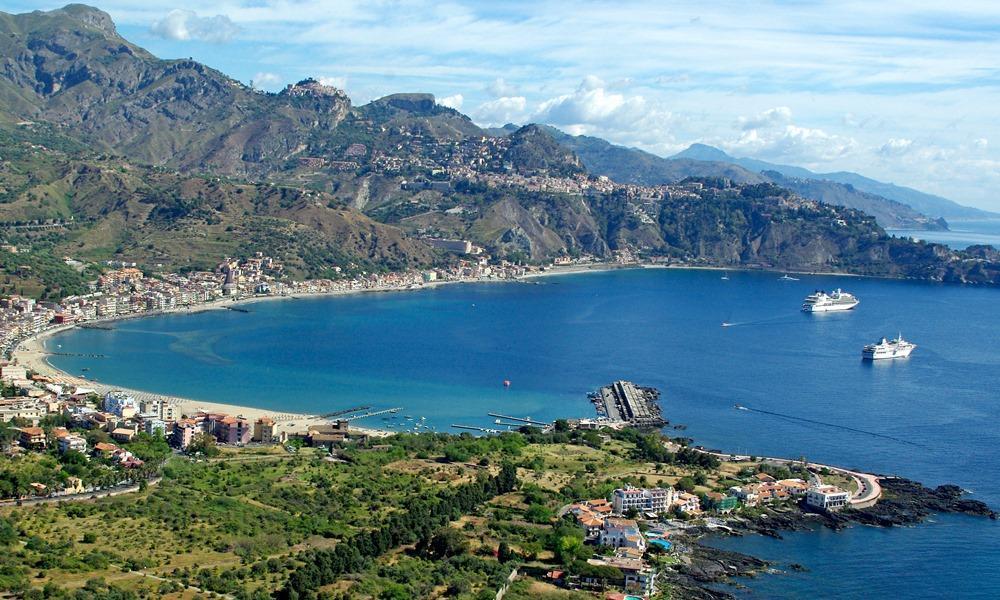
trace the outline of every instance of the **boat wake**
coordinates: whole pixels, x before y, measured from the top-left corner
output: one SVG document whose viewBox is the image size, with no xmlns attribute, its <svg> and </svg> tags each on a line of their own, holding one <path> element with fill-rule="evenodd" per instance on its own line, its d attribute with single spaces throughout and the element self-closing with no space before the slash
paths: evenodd
<svg viewBox="0 0 1000 600">
<path fill-rule="evenodd" d="M 837 424 L 810 419 L 802 417 L 765 410 L 748 407 L 741 405 L 736 405 L 735 408 L 739 410 L 752 412 L 774 416 L 788 420 L 803 422 L 871 436 L 889 440 L 908 445 L 921 448 L 926 448 L 923 445 L 907 440 L 888 435 Z"/>
</svg>

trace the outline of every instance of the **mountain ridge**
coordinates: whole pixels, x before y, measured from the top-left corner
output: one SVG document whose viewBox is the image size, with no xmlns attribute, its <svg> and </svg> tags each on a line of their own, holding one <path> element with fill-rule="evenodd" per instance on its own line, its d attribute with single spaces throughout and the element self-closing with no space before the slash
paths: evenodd
<svg viewBox="0 0 1000 600">
<path fill-rule="evenodd" d="M 341 271 L 422 267 L 454 260 L 430 249 L 420 238 L 460 238 L 482 245 L 496 259 L 542 263 L 558 256 L 642 256 L 688 264 L 761 267 L 989 283 L 1000 281 L 1000 270 L 990 254 L 958 253 L 941 246 L 890 238 L 869 214 L 804 198 L 738 165 L 691 160 L 666 163 L 681 170 L 665 176 L 659 156 L 631 153 L 650 167 L 631 176 L 670 177 L 670 185 L 622 185 L 597 176 L 588 166 L 587 154 L 566 147 L 547 127 L 529 124 L 494 137 L 457 110 L 441 106 L 429 93 L 393 94 L 356 107 L 342 91 L 308 78 L 273 94 L 257 91 L 192 60 L 163 61 L 121 39 L 96 10 L 76 9 L 0 17 L 0 44 L 5 48 L 0 93 L 19 98 L 29 106 L 6 104 L 0 110 L 0 134 L 10 138 L 0 168 L 0 220 L 10 241 L 62 255 L 139 260 L 176 267 L 206 263 L 226 253 L 245 253 L 255 248 L 283 258 L 305 277 Z M 25 219 L 44 226 L 56 219 L 56 229 L 18 229 Z M 592 146 L 614 157 L 617 148 L 599 139 Z"/>
<path fill-rule="evenodd" d="M 824 173 L 818 173 L 802 167 L 779 164 L 751 158 L 737 158 L 716 147 L 700 143 L 696 143 L 671 157 L 729 163 L 739 165 L 752 171 L 774 171 L 784 176 L 803 179 L 826 180 L 855 187 L 864 192 L 877 195 L 906 205 L 921 213 L 936 218 L 987 218 L 1000 217 L 1000 214 L 962 205 L 951 200 L 907 187 L 879 181 L 856 173 L 844 171 Z"/>
</svg>

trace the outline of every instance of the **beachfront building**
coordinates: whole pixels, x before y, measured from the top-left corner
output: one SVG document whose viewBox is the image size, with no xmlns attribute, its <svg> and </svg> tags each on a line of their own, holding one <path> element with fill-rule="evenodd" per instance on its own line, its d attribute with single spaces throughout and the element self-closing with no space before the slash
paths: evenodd
<svg viewBox="0 0 1000 600">
<path fill-rule="evenodd" d="M 253 432 L 251 424 L 247 419 L 226 415 L 222 419 L 214 421 L 214 427 L 212 431 L 216 438 L 219 442 L 237 445 L 245 445 L 251 441 Z"/>
<path fill-rule="evenodd" d="M 171 443 L 176 447 L 182 449 L 186 449 L 192 442 L 197 434 L 201 432 L 201 429 L 196 421 L 192 419 L 186 419 L 175 423 L 171 438 Z"/>
<path fill-rule="evenodd" d="M 139 406 L 135 399 L 131 395 L 119 390 L 114 390 L 107 393 L 104 400 L 104 410 L 117 416 L 125 418 L 129 418 L 138 414 Z"/>
<path fill-rule="evenodd" d="M 637 522 L 631 519 L 609 517 L 603 522 L 598 539 L 598 544 L 602 546 L 610 546 L 616 548 L 632 548 L 640 550 L 645 550 L 645 541 L 639 530 Z"/>
<path fill-rule="evenodd" d="M 166 430 L 166 423 L 160 418 L 152 416 L 143 416 L 142 421 L 143 429 L 145 433 L 151 436 L 156 437 L 164 435 Z"/>
<path fill-rule="evenodd" d="M 252 440 L 264 444 L 271 444 L 276 442 L 276 429 L 274 420 L 268 417 L 260 417 L 254 424 L 254 430 Z"/>
<path fill-rule="evenodd" d="M 614 514 L 624 514 L 628 511 L 633 509 L 639 512 L 648 512 L 659 513 L 668 510 L 676 498 L 674 490 L 670 488 L 635 488 L 631 486 L 614 490 L 612 500 Z"/>
<path fill-rule="evenodd" d="M 759 503 L 760 499 L 759 495 L 755 489 L 753 489 L 749 486 L 734 486 L 729 489 L 729 493 L 734 496 L 744 505 L 750 507 L 756 506 Z"/>
<path fill-rule="evenodd" d="M 830 485 L 814 486 L 809 489 L 806 495 L 806 503 L 810 506 L 818 509 L 832 511 L 838 510 L 847 504 L 850 498 L 850 493 L 836 486 Z"/>
</svg>

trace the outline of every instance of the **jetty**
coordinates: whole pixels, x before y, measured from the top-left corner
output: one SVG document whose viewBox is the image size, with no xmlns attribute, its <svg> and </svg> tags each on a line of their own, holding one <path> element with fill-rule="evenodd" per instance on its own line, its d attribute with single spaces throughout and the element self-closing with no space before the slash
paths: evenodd
<svg viewBox="0 0 1000 600">
<path fill-rule="evenodd" d="M 371 409 L 373 407 L 366 405 L 359 406 L 335 411 L 319 415 L 318 418 L 323 419 L 330 419 L 341 416 L 346 414 L 357 413 Z"/>
<path fill-rule="evenodd" d="M 662 416 L 659 404 L 660 392 L 655 388 L 638 386 L 630 381 L 619 380 L 601 388 L 597 393 L 591 394 L 591 399 L 599 415 L 615 422 L 619 422 L 638 427 L 658 427 L 668 424 Z"/>
<path fill-rule="evenodd" d="M 359 414 L 354 414 L 343 417 L 341 419 L 347 421 L 356 420 L 378 416 L 385 414 L 396 413 L 402 411 L 401 406 L 387 409 Z"/>
<path fill-rule="evenodd" d="M 502 432 L 496 429 L 486 428 L 475 426 L 468 425 L 452 424 L 451 427 L 456 429 L 471 430 L 489 434 L 497 434 Z"/>
<path fill-rule="evenodd" d="M 543 427 L 548 427 L 552 425 L 551 423 L 534 420 L 530 418 L 521 418 L 490 412 L 488 416 L 531 425 L 535 425 Z"/>
</svg>

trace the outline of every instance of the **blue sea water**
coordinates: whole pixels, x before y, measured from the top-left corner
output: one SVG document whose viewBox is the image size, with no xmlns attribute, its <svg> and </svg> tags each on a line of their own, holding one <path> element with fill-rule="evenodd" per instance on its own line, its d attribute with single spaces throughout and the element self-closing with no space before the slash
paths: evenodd
<svg viewBox="0 0 1000 600">
<path fill-rule="evenodd" d="M 928 484 L 956 483 L 974 492 L 973 497 L 1000 508 L 1000 316 L 997 311 L 1000 290 L 952 285 L 829 276 L 802 276 L 800 281 L 780 281 L 773 273 L 731 272 L 727 282 L 714 270 L 629 270 L 543 278 L 535 284 L 463 284 L 418 291 L 249 304 L 250 314 L 223 311 L 118 322 L 112 331 L 74 330 L 49 341 L 65 353 L 105 354 L 106 358 L 53 356 L 55 366 L 124 386 L 189 397 L 300 412 L 325 412 L 357 405 L 394 407 L 443 431 L 454 423 L 494 427 L 487 411 L 542 419 L 594 415 L 585 393 L 619 377 L 661 388 L 665 415 L 699 443 L 740 453 L 797 457 L 918 479 Z M 803 563 L 809 572 L 768 575 L 746 583 L 753 598 L 842 597 L 991 598 L 1000 596 L 1000 525 L 984 519 L 943 514 L 919 527 L 886 530 L 867 527 L 791 534 L 781 541 L 755 537 L 722 540 L 717 543 L 777 561 Z M 797 310 L 803 297 L 814 289 L 840 286 L 860 296 L 861 305 L 849 313 L 807 315 Z M 872 364 L 860 361 L 861 345 L 899 332 L 920 346 L 909 360 Z M 378 427 L 411 421 L 372 419 L 367 424 Z M 733 409 L 736 403 L 775 414 Z"/>
</svg>

